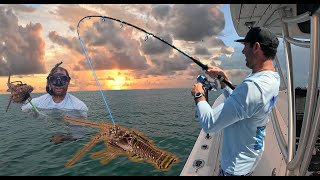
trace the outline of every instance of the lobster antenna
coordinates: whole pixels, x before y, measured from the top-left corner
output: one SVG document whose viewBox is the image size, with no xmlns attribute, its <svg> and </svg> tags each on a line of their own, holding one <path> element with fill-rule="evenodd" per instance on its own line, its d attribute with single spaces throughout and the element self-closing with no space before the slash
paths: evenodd
<svg viewBox="0 0 320 180">
<path fill-rule="evenodd" d="M 11 72 L 9 72 L 8 83 L 9 85 L 10 82 Z"/>
</svg>

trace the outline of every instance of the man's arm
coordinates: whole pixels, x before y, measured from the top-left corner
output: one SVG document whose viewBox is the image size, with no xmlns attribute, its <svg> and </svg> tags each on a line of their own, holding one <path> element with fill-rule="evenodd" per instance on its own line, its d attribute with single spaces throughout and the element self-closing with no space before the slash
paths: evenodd
<svg viewBox="0 0 320 180">
<path fill-rule="evenodd" d="M 252 83 L 241 83 L 226 100 L 215 108 L 213 109 L 206 101 L 200 100 L 197 104 L 197 108 L 198 118 L 201 124 L 201 125 L 205 132 L 216 132 L 234 123 L 243 119 L 251 117 L 259 108 L 262 108 L 263 104 L 259 99 L 261 97 L 261 93 L 256 86 Z"/>
</svg>

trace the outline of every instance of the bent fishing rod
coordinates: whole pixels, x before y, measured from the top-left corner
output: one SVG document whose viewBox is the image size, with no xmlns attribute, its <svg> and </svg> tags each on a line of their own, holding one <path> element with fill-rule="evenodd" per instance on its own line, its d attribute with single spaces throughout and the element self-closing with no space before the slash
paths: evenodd
<svg viewBox="0 0 320 180">
<path fill-rule="evenodd" d="M 78 23 L 77 28 L 77 32 L 81 46 L 85 54 L 85 56 L 91 69 L 97 85 L 106 107 L 107 111 L 108 111 L 112 121 L 113 125 L 115 125 L 114 119 L 112 115 L 106 99 L 102 91 L 101 86 L 99 82 L 96 74 L 94 70 L 84 44 L 80 36 L 79 30 L 80 28 L 80 23 L 85 21 L 83 20 L 87 18 L 89 19 L 94 18 L 100 18 L 104 22 L 108 19 L 115 21 L 120 22 L 120 28 L 122 28 L 123 24 L 130 26 L 143 32 L 146 33 L 146 39 L 147 39 L 149 35 L 159 40 L 164 43 L 173 48 L 184 55 L 190 59 L 204 70 L 208 72 L 208 65 L 206 65 L 197 60 L 183 51 L 179 49 L 173 45 L 164 40 L 157 36 L 141 28 L 127 22 L 117 19 L 111 17 L 96 15 L 93 16 L 86 16 L 81 19 Z M 219 75 L 218 74 L 218 79 L 223 82 L 232 89 L 236 88 L 229 82 Z"/>
<path fill-rule="evenodd" d="M 89 18 L 96 17 L 101 18 L 103 22 L 107 19 L 113 20 L 121 23 L 121 28 L 123 24 L 124 24 L 128 25 L 145 33 L 147 34 L 145 35 L 149 35 L 157 39 L 173 48 L 184 55 L 190 59 L 204 70 L 207 71 L 208 71 L 208 65 L 206 65 L 202 63 L 198 60 L 194 58 L 188 54 L 171 44 L 157 36 L 152 33 L 148 32 L 145 30 L 141 28 L 127 22 L 117 19 L 111 17 L 103 16 L 95 15 L 97 16 L 87 16 L 83 18 L 79 21 L 77 30 L 79 38 L 79 25 L 84 19 Z M 228 86 L 232 89 L 236 89 L 235 88 L 229 81 L 225 80 L 222 76 L 218 75 L 217 78 Z"/>
</svg>

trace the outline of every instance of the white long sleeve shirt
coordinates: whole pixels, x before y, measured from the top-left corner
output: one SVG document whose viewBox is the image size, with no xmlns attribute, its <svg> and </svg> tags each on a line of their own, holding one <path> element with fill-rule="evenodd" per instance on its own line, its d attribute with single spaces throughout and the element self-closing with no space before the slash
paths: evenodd
<svg viewBox="0 0 320 180">
<path fill-rule="evenodd" d="M 252 74 L 251 74 L 240 84 L 232 91 L 229 87 L 226 87 L 223 92 L 226 99 L 223 103 L 212 109 L 210 105 L 205 101 L 201 101 L 197 103 L 197 114 L 202 127 L 206 133 L 220 131 L 218 130 L 223 130 L 222 150 L 221 163 L 221 167 L 225 172 L 236 175 L 243 175 L 252 172 L 261 158 L 264 148 L 265 127 L 269 120 L 268 116 L 274 106 L 278 96 L 280 81 L 278 73 L 270 71 L 264 71 Z"/>
<path fill-rule="evenodd" d="M 76 97 L 72 95 L 69 93 L 67 93 L 63 101 L 59 103 L 55 103 L 53 100 L 51 95 L 49 94 L 45 94 L 39 97 L 35 98 L 34 98 L 30 101 L 34 104 L 33 105 L 40 109 L 52 109 L 71 110 L 76 110 L 84 114 L 81 114 L 85 117 L 87 117 L 87 115 L 88 107 L 80 100 Z M 26 112 L 32 109 L 32 107 L 30 103 L 27 103 L 21 107 L 22 112 Z"/>
</svg>

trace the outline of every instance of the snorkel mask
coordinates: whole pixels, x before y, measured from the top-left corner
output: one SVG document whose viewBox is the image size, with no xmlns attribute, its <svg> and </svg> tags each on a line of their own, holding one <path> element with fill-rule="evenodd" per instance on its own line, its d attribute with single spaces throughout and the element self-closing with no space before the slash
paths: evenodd
<svg viewBox="0 0 320 180">
<path fill-rule="evenodd" d="M 71 79 L 67 76 L 63 74 L 57 73 L 59 74 L 54 74 L 48 77 L 49 82 L 53 85 L 56 86 L 60 87 L 65 85 L 68 81 L 69 83 L 69 79 Z"/>
<path fill-rule="evenodd" d="M 46 91 L 51 95 L 55 94 L 54 93 L 50 85 L 50 83 L 55 86 L 61 87 L 62 86 L 66 85 L 66 83 L 70 81 L 71 78 L 70 77 L 60 73 L 56 74 L 53 74 L 55 71 L 63 62 L 60 62 L 55 65 L 50 72 L 51 73 L 47 76 L 47 80 Z"/>
</svg>

